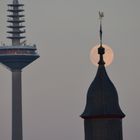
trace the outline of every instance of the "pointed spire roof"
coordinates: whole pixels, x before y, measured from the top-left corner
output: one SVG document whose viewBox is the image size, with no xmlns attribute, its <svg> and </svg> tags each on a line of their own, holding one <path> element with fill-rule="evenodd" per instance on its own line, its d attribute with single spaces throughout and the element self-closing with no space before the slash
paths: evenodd
<svg viewBox="0 0 140 140">
<path fill-rule="evenodd" d="M 117 91 L 115 87 L 108 76 L 105 68 L 104 65 L 99 65 L 97 73 L 94 80 L 91 84 L 88 90 L 87 97 L 87 103 L 84 111 L 82 115 L 80 116 L 83 118 L 102 118 L 107 117 L 122 118 L 125 116 L 123 112 L 121 110 L 119 104 Z"/>
<path fill-rule="evenodd" d="M 108 75 L 105 68 L 105 63 L 103 58 L 104 52 L 105 54 L 105 49 L 102 45 L 102 24 L 101 19 L 102 21 L 103 13 L 101 12 L 99 13 L 100 19 L 100 46 L 98 49 L 98 54 L 100 55 L 100 59 L 98 63 L 99 64 L 96 76 L 95 77 L 88 90 L 87 97 L 87 103 L 84 111 L 81 117 L 85 119 L 88 118 L 122 118 L 126 115 L 121 111 L 119 104 L 117 91 L 115 87 L 108 76 Z"/>
</svg>

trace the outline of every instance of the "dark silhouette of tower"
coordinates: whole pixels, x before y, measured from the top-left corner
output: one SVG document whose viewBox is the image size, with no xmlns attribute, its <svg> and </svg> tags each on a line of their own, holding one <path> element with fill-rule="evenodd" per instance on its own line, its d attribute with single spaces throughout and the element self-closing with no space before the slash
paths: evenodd
<svg viewBox="0 0 140 140">
<path fill-rule="evenodd" d="M 21 42 L 21 39 L 25 39 L 25 36 L 22 36 L 23 32 L 24 34 L 25 32 L 24 26 L 22 24 L 24 21 L 25 23 L 24 16 L 22 13 L 24 11 L 23 7 L 24 5 L 19 3 L 19 1 L 17 0 L 13 0 L 13 2 L 12 4 L 8 4 L 8 11 L 12 14 L 8 15 L 8 22 L 11 24 L 7 27 L 11 29 L 11 30 L 7 32 L 11 34 L 12 35 L 7 37 L 12 40 L 12 45 L 9 46 L 5 45 L 0 46 L 0 62 L 8 68 L 12 73 L 12 140 L 21 140 L 23 139 L 22 132 L 22 90 L 21 79 L 22 69 L 31 63 L 39 57 L 39 56 L 36 51 L 36 45 L 30 46 L 32 45 L 26 45 L 26 41 L 25 40 Z"/>
<path fill-rule="evenodd" d="M 94 80 L 90 86 L 88 90 L 87 97 L 87 101 L 85 109 L 82 115 L 80 116 L 84 119 L 85 139 L 86 140 L 121 140 L 123 139 L 122 132 L 122 120 L 125 116 L 123 112 L 121 110 L 119 105 L 118 96 L 116 89 L 106 73 L 104 58 L 103 57 L 105 53 L 105 49 L 102 44 L 102 24 L 100 19 L 100 47 L 98 49 L 98 53 L 100 57 L 98 69 L 97 73 Z M 101 20 L 103 16 L 103 13 L 100 13 L 100 18 Z"/>
</svg>

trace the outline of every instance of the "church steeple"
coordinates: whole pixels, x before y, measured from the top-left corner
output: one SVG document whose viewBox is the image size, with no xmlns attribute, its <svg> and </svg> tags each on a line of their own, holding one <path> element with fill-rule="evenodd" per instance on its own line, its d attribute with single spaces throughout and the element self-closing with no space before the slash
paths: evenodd
<svg viewBox="0 0 140 140">
<path fill-rule="evenodd" d="M 102 44 L 102 30 L 101 17 L 103 17 L 103 13 L 99 13 L 100 17 L 100 46 L 98 49 L 98 53 L 100 57 L 98 64 L 99 64 L 96 76 L 95 77 L 88 90 L 87 97 L 87 101 L 85 109 L 82 115 L 80 116 L 84 119 L 85 135 L 85 140 L 122 140 L 122 118 L 126 116 L 124 114 L 121 110 L 119 104 L 117 91 L 115 87 L 108 76 L 104 65 L 105 65 L 104 59 L 105 49 Z"/>
</svg>

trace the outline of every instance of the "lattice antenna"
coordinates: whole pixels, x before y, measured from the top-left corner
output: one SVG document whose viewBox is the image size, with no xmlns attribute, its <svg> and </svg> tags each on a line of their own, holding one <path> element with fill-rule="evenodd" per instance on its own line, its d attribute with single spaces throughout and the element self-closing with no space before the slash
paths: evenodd
<svg viewBox="0 0 140 140">
<path fill-rule="evenodd" d="M 21 24 L 26 21 L 23 19 L 24 15 L 20 13 L 24 11 L 23 6 L 25 5 L 23 4 L 19 4 L 19 1 L 17 0 L 13 0 L 13 3 L 12 4 L 8 4 L 8 12 L 12 13 L 6 17 L 8 17 L 8 18 L 7 22 L 12 23 L 8 26 L 6 26 L 12 30 L 10 31 L 6 32 L 11 34 L 11 36 L 6 37 L 12 40 L 12 44 L 13 46 L 17 46 L 20 45 L 20 40 L 25 38 L 26 37 L 21 35 L 24 33 L 25 33 L 25 29 L 22 28 L 26 27 Z"/>
</svg>

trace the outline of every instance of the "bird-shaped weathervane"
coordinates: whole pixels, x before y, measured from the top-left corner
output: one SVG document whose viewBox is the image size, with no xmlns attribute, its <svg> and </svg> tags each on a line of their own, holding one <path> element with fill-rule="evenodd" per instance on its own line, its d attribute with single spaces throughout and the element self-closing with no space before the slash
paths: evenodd
<svg viewBox="0 0 140 140">
<path fill-rule="evenodd" d="M 102 21 L 103 16 L 104 18 L 104 13 L 100 11 L 99 12 L 99 17 Z"/>
</svg>

